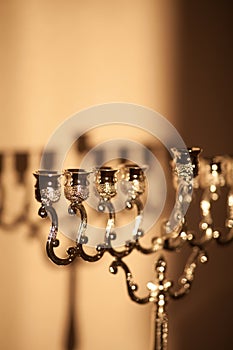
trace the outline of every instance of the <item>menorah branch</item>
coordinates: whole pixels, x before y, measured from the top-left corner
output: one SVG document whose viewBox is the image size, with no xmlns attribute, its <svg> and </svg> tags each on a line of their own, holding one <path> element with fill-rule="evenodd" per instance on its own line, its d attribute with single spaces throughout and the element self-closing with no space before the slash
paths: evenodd
<svg viewBox="0 0 233 350">
<path fill-rule="evenodd" d="M 111 264 L 109 268 L 109 270 L 112 274 L 116 274 L 118 271 L 118 267 L 121 267 L 123 270 L 125 274 L 127 289 L 129 295 L 132 301 L 133 301 L 139 304 L 145 304 L 149 302 L 150 300 L 150 295 L 147 296 L 143 298 L 138 297 L 135 293 L 136 292 L 138 288 L 137 284 L 134 283 L 131 271 L 130 270 L 126 264 L 121 260 L 119 259 L 115 259 Z"/>
</svg>

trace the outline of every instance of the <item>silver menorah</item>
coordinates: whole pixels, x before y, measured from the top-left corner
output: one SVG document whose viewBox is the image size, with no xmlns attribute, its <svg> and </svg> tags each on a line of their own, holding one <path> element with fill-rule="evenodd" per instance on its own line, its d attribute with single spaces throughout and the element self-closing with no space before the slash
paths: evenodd
<svg viewBox="0 0 233 350">
<path fill-rule="evenodd" d="M 114 258 L 108 270 L 115 275 L 120 267 L 124 271 L 127 289 L 130 299 L 139 304 L 153 303 L 155 308 L 154 327 L 154 341 L 153 348 L 157 350 L 166 350 L 168 335 L 168 318 L 167 307 L 169 299 L 179 299 L 190 291 L 197 266 L 208 261 L 206 247 L 213 240 L 219 244 L 224 245 L 232 241 L 233 233 L 233 158 L 229 156 L 220 156 L 212 158 L 205 158 L 200 156 L 201 148 L 193 147 L 188 149 L 172 149 L 173 156 L 172 167 L 173 184 L 176 192 L 174 208 L 170 216 L 162 226 L 160 233 L 153 236 L 150 247 L 144 247 L 140 239 L 145 235 L 143 227 L 144 204 L 142 198 L 147 188 L 146 177 L 146 168 L 135 164 L 123 164 L 115 168 L 104 166 L 89 170 L 83 169 L 67 169 L 62 172 L 47 170 L 40 170 L 34 173 L 36 179 L 35 192 L 35 197 L 41 204 L 38 214 L 43 218 L 50 217 L 51 225 L 46 246 L 48 256 L 56 265 L 70 265 L 77 257 L 89 262 L 94 262 L 100 260 L 106 252 Z M 75 244 L 67 249 L 65 257 L 59 257 L 56 252 L 58 245 L 59 218 L 54 206 L 60 199 L 62 186 L 61 181 L 64 177 L 64 194 L 68 203 L 68 212 L 70 216 L 78 216 L 80 220 L 79 225 L 76 231 Z M 138 287 L 129 268 L 124 259 L 135 250 L 145 255 L 158 253 L 155 263 L 155 279 L 147 284 L 148 292 L 146 296 L 140 298 L 137 293 Z M 95 245 L 93 254 L 88 253 L 85 248 L 89 241 L 88 224 L 88 217 L 85 203 L 93 189 L 99 200 L 95 210 L 106 219 L 107 215 L 103 241 Z M 117 229 L 116 220 L 117 214 L 114 207 L 113 200 L 118 194 L 119 186 L 126 197 L 123 212 L 134 210 L 135 214 L 133 227 L 130 233 L 131 238 L 126 240 L 120 248 L 113 245 L 117 237 Z M 185 246 L 189 246 L 191 252 L 186 262 L 183 272 L 178 281 L 178 285 L 167 278 L 167 263 L 162 251 L 171 251 L 176 252 Z M 220 230 L 216 228 L 213 215 L 213 208 L 221 196 L 221 188 L 227 189 L 225 227 Z M 199 207 L 200 211 L 200 218 L 198 228 L 192 228 L 188 218 L 188 214 L 198 191 L 200 195 Z M 90 181 L 90 175 L 94 175 L 94 181 Z"/>
</svg>

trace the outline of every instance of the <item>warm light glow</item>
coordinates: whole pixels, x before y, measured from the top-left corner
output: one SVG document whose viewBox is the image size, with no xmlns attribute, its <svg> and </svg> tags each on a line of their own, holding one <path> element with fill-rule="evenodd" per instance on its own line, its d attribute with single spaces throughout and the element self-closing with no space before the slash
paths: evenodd
<svg viewBox="0 0 233 350">
<path fill-rule="evenodd" d="M 209 239 L 210 237 L 211 239 L 212 235 L 213 232 L 211 227 L 208 227 L 206 230 L 206 234 Z"/>
<path fill-rule="evenodd" d="M 231 207 L 233 206 L 233 194 L 232 194 L 228 196 L 228 206 Z"/>
<path fill-rule="evenodd" d="M 205 200 L 202 200 L 201 203 L 201 208 L 203 212 L 203 216 L 207 216 L 209 212 L 210 206 L 211 206 L 209 201 Z"/>
<path fill-rule="evenodd" d="M 206 230 L 208 226 L 209 225 L 205 222 L 201 223 L 201 228 L 204 230 Z"/>
<path fill-rule="evenodd" d="M 147 284 L 147 288 L 151 291 L 153 292 L 157 290 L 157 286 L 153 283 L 152 282 L 148 282 Z"/>
<path fill-rule="evenodd" d="M 206 255 L 202 255 L 200 259 L 201 263 L 204 263 L 208 261 L 208 259 Z"/>
<path fill-rule="evenodd" d="M 210 187 L 210 191 L 213 192 L 217 191 L 216 190 L 216 186 L 215 185 L 211 185 Z"/>
<path fill-rule="evenodd" d="M 217 171 L 218 169 L 218 168 L 217 164 L 212 164 L 211 168 L 212 168 L 213 171 Z"/>
</svg>

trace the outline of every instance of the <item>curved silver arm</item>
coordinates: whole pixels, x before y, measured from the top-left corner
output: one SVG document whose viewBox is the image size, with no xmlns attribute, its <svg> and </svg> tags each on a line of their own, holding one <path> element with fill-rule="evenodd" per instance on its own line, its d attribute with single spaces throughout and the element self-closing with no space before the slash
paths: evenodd
<svg viewBox="0 0 233 350">
<path fill-rule="evenodd" d="M 132 209 L 135 204 L 137 210 L 137 214 L 135 218 L 135 222 L 133 230 L 133 238 L 135 241 L 135 248 L 142 253 L 148 255 L 163 249 L 163 240 L 160 236 L 156 236 L 152 238 L 150 247 L 143 247 L 140 242 L 139 240 L 144 234 L 142 227 L 141 229 L 141 225 L 143 218 L 143 211 L 144 209 L 142 201 L 138 198 L 126 201 L 126 208 L 128 209 Z"/>
<path fill-rule="evenodd" d="M 54 250 L 54 248 L 58 247 L 60 242 L 57 238 L 58 226 L 58 217 L 56 212 L 54 208 L 53 207 L 48 205 L 44 207 L 45 210 L 47 214 L 49 214 L 52 223 L 51 225 L 49 234 L 46 246 L 46 251 L 48 256 L 55 264 L 60 265 L 67 265 L 71 263 L 78 255 L 78 252 L 76 247 L 69 247 L 65 253 L 69 256 L 66 258 L 61 258 L 57 256 Z M 46 215 L 43 216 L 46 217 Z"/>
<path fill-rule="evenodd" d="M 86 210 L 82 203 L 77 203 L 79 202 L 73 204 L 72 203 L 68 209 L 69 214 L 71 215 L 75 215 L 80 216 L 81 220 L 80 224 L 79 225 L 76 241 L 76 242 L 81 244 L 85 244 L 88 242 L 88 238 L 85 234 L 87 227 L 87 215 Z"/>
<path fill-rule="evenodd" d="M 198 247 L 196 246 L 194 247 L 193 247 L 192 251 L 185 266 L 184 271 L 182 275 L 179 280 L 179 284 L 180 286 L 177 291 L 172 288 L 170 288 L 168 292 L 170 297 L 174 299 L 177 299 L 182 297 L 188 293 L 190 291 L 191 287 L 194 277 L 194 275 L 197 265 L 198 262 L 204 263 L 208 261 L 208 258 L 205 252 Z"/>
<path fill-rule="evenodd" d="M 145 304 L 149 302 L 150 300 L 150 295 L 147 295 L 149 296 L 143 298 L 139 298 L 135 293 L 137 291 L 138 287 L 133 281 L 132 273 L 131 272 L 127 265 L 120 259 L 115 259 L 111 264 L 109 268 L 109 270 L 112 274 L 116 274 L 118 271 L 118 267 L 120 267 L 124 270 L 126 279 L 127 290 L 131 300 L 139 304 Z"/>
<path fill-rule="evenodd" d="M 108 214 L 108 218 L 105 230 L 105 235 L 104 246 L 107 247 L 109 246 L 111 240 L 114 240 L 116 237 L 115 232 L 114 234 L 113 229 L 115 226 L 115 209 L 111 201 L 109 200 L 106 201 L 102 200 L 101 200 L 98 206 L 98 210 L 101 212 L 104 212 L 107 208 Z"/>
</svg>

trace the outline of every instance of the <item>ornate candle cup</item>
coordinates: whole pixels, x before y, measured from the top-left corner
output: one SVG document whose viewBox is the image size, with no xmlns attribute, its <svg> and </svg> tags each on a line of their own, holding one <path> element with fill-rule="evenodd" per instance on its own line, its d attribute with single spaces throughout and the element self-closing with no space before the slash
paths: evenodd
<svg viewBox="0 0 233 350">
<path fill-rule="evenodd" d="M 188 148 L 189 154 L 190 156 L 193 169 L 193 177 L 196 178 L 198 176 L 199 172 L 199 156 L 202 151 L 202 149 L 198 147 L 190 147 L 192 148 Z"/>
<path fill-rule="evenodd" d="M 71 202 L 71 206 L 73 204 L 80 204 L 81 202 L 86 200 L 89 196 L 89 182 L 88 177 L 91 173 L 83 169 L 66 169 L 64 172 L 65 181 L 64 186 L 64 191 L 65 197 Z"/>
<path fill-rule="evenodd" d="M 182 149 L 172 148 L 171 150 L 174 156 L 172 164 L 174 173 L 177 177 L 177 181 L 184 180 L 189 182 L 192 178 L 197 176 L 199 167 L 198 161 L 198 157 L 201 151 L 201 149 L 197 147 L 191 147 L 193 148 L 184 149 L 186 148 Z"/>
<path fill-rule="evenodd" d="M 96 189 L 98 193 L 102 200 L 107 201 L 108 201 L 112 198 L 117 194 L 117 178 L 116 173 L 117 175 L 118 170 L 110 167 L 101 167 L 96 169 L 95 178 L 95 183 Z"/>
<path fill-rule="evenodd" d="M 44 205 L 49 205 L 56 202 L 60 199 L 61 191 L 60 179 L 61 175 L 56 171 L 39 170 L 32 174 L 34 175 L 36 179 L 35 190 L 35 196 L 36 200 Z"/>
<path fill-rule="evenodd" d="M 187 149 L 185 148 L 172 148 L 171 151 L 173 154 L 172 169 L 173 167 L 173 182 L 176 192 L 176 199 L 174 207 L 171 215 L 169 219 L 165 225 L 165 234 L 170 234 L 174 237 L 177 237 L 183 229 L 185 221 L 185 215 L 192 200 L 193 188 L 198 172 L 198 156 L 201 150 L 195 147 Z"/>
<path fill-rule="evenodd" d="M 204 189 L 205 189 L 209 188 L 210 192 L 214 194 L 212 197 L 213 200 L 217 200 L 219 198 L 213 193 L 216 193 L 217 189 L 225 185 L 224 173 L 222 170 L 223 166 L 223 162 L 221 158 L 222 157 L 215 157 L 213 158 L 206 158 L 202 159 L 202 163 L 200 175 L 200 186 Z"/>
<path fill-rule="evenodd" d="M 43 218 L 47 217 L 47 213 L 45 209 L 45 207 L 51 206 L 51 204 L 56 202 L 59 201 L 61 194 L 61 186 L 60 181 L 61 173 L 60 175 L 57 171 L 43 170 L 39 170 L 32 174 L 34 175 L 36 179 L 35 190 L 35 196 L 36 200 L 42 204 L 41 208 L 39 209 L 38 214 Z"/>
<path fill-rule="evenodd" d="M 146 178 L 144 172 L 147 168 L 146 166 L 142 168 L 136 165 L 126 164 L 123 169 L 122 178 L 122 188 L 123 192 L 127 193 L 130 200 L 135 200 L 138 196 L 142 195 L 145 191 L 146 186 L 145 182 Z"/>
<path fill-rule="evenodd" d="M 201 148 L 195 147 L 186 149 L 180 149 L 172 148 L 171 150 L 174 156 L 173 163 L 174 180 L 174 184 L 176 188 L 183 197 L 182 201 L 183 200 L 190 204 L 192 193 L 193 185 L 195 185 L 195 181 L 197 176 L 199 172 L 199 161 L 198 157 L 201 152 Z M 197 187 L 197 182 L 196 185 Z"/>
<path fill-rule="evenodd" d="M 220 156 L 216 157 L 216 160 L 221 162 L 221 167 L 222 173 L 224 177 L 226 186 L 230 187 L 231 189 L 233 186 L 233 156 L 227 155 L 223 155 L 225 156 Z"/>
</svg>

